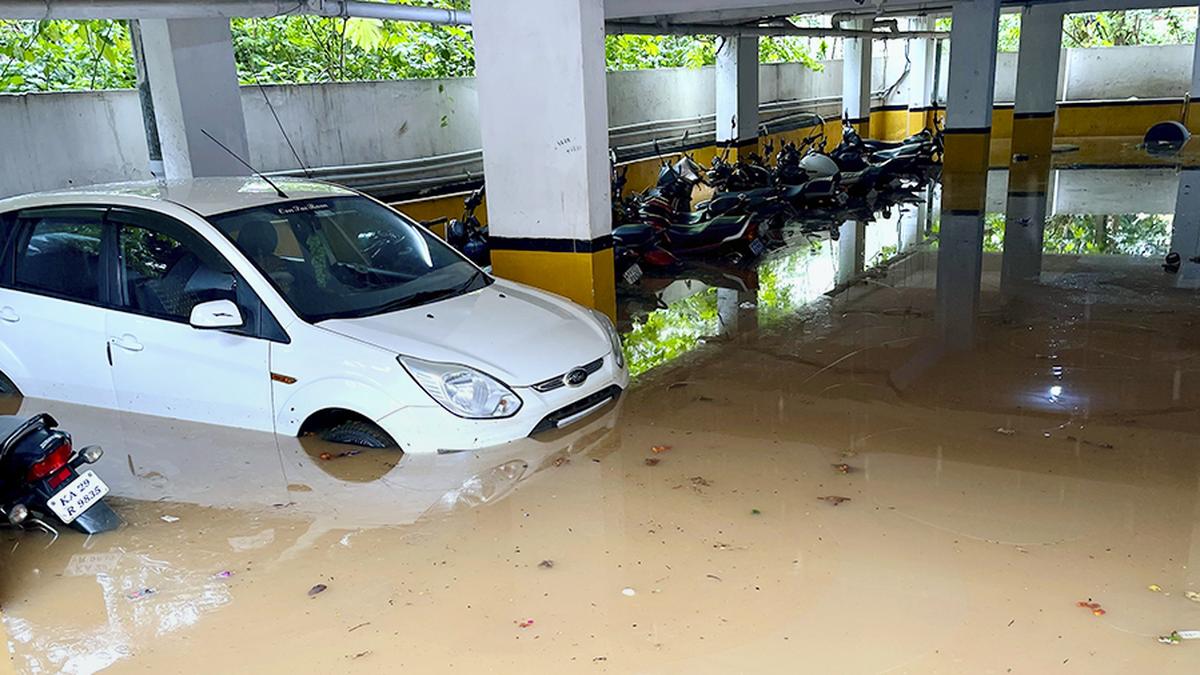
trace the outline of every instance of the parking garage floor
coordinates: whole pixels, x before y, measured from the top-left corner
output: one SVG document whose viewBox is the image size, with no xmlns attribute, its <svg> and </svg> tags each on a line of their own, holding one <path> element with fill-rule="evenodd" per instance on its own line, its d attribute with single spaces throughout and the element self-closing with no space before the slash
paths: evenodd
<svg viewBox="0 0 1200 675">
<path fill-rule="evenodd" d="M 416 457 L 77 409 L 31 400 L 7 402 L 24 413 L 50 407 L 81 442 L 102 442 L 109 451 L 98 466 L 128 527 L 102 536 L 0 532 L 0 598 L 17 666 L 36 672 L 322 671 L 669 672 L 1194 672 L 1200 642 L 1164 645 L 1156 637 L 1200 624 L 1200 522 L 1200 323 L 1195 294 L 1160 266 L 1172 210 L 1110 222 L 1099 245 L 1094 220 L 1055 220 L 1038 286 L 1000 293 L 1001 252 L 990 229 L 973 349 L 945 347 L 935 318 L 936 245 L 922 245 L 835 294 L 832 243 L 799 243 L 769 256 L 754 272 L 709 270 L 624 299 L 629 348 L 640 375 L 620 404 L 565 432 L 474 455 Z M 868 229 L 868 260 L 886 260 L 895 226 L 886 222 Z M 1149 170 L 1136 168 L 1111 184 L 1136 186 Z"/>
</svg>

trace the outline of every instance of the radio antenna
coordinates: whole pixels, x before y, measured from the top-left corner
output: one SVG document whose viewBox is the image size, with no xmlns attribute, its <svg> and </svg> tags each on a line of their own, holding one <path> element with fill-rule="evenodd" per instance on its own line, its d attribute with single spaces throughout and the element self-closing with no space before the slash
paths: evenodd
<svg viewBox="0 0 1200 675">
<path fill-rule="evenodd" d="M 270 186 L 280 198 L 287 199 L 291 198 L 276 185 L 273 181 L 250 165 L 247 161 L 238 155 L 204 129 L 202 127 L 201 132 L 209 139 Z"/>
</svg>

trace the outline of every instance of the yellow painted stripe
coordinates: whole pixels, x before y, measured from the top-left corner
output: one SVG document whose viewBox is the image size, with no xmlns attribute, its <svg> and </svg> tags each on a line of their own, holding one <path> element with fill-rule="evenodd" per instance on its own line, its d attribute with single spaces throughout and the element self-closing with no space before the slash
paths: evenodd
<svg viewBox="0 0 1200 675">
<path fill-rule="evenodd" d="M 600 310 L 615 319 L 616 313 L 614 261 L 612 248 L 590 253 L 507 250 L 493 250 L 491 254 L 494 273 L 498 276 L 534 286 L 566 297 L 577 303 Z"/>
</svg>

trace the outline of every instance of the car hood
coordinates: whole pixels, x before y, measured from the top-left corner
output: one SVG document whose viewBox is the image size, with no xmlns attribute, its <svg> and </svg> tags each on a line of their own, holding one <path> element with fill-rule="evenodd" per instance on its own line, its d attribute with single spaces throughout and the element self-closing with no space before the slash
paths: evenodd
<svg viewBox="0 0 1200 675">
<path fill-rule="evenodd" d="M 361 318 L 328 320 L 316 324 L 321 328 L 403 355 L 433 361 L 468 365 L 498 378 L 512 386 L 525 386 L 551 378 L 608 354 L 611 349 L 606 333 L 588 311 L 562 298 L 508 281 L 496 280 L 493 284 L 474 292 L 396 312 Z"/>
</svg>

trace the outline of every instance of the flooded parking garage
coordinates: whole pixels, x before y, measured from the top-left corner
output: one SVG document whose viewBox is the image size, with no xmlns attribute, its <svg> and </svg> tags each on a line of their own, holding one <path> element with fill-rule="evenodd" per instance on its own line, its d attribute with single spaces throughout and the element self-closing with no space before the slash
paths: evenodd
<svg viewBox="0 0 1200 675">
<path fill-rule="evenodd" d="M 284 672 L 330 670 L 691 672 L 776 671 L 791 663 L 819 672 L 1193 672 L 1193 644 L 1163 645 L 1158 637 L 1200 628 L 1197 521 L 1198 312 L 1187 272 L 1173 274 L 1161 264 L 1181 217 L 1173 202 L 1181 175 L 1172 168 L 1075 168 L 1063 155 L 1042 183 L 1050 199 L 1029 201 L 1003 171 L 988 175 L 979 303 L 957 327 L 938 311 L 955 277 L 938 272 L 944 214 L 936 189 L 928 207 L 911 204 L 861 227 L 867 269 L 849 279 L 839 274 L 841 240 L 796 238 L 752 269 L 697 267 L 622 298 L 622 325 L 635 382 L 621 400 L 566 430 L 479 452 L 418 457 L 30 400 L 8 400 L 8 412 L 52 411 L 79 440 L 107 448 L 99 464 L 124 528 L 98 536 L 5 531 L 0 540 L 6 629 L 18 664 L 29 672 L 174 671 L 183 664 L 212 671 Z M 1021 222 L 1024 203 L 1044 225 L 1039 249 L 1008 243 L 1006 222 Z"/>
</svg>

